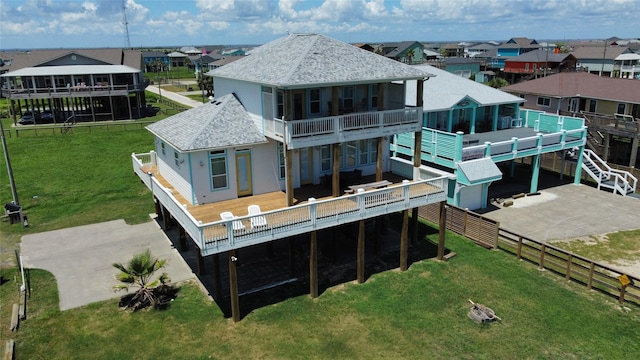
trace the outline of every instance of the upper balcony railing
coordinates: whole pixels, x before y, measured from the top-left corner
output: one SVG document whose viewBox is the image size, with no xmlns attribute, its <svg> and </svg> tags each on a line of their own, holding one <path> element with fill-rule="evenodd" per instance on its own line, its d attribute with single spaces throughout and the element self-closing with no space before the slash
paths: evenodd
<svg viewBox="0 0 640 360">
<path fill-rule="evenodd" d="M 2 87 L 2 96 L 9 98 L 30 98 L 59 97 L 78 97 L 120 95 L 125 95 L 130 92 L 139 91 L 145 88 L 141 85 L 126 84 L 122 85 L 111 85 L 107 83 L 102 83 L 95 85 L 83 85 L 63 87 L 25 88 L 17 88 L 19 87 L 8 88 Z"/>
<path fill-rule="evenodd" d="M 281 119 L 265 119 L 265 132 L 287 143 L 291 149 L 295 148 L 366 139 L 375 136 L 384 136 L 407 132 L 420 131 L 422 119 L 422 108 L 405 108 L 402 109 L 356 113 L 308 119 L 285 121 Z"/>
<path fill-rule="evenodd" d="M 187 205 L 180 204 L 171 190 L 164 187 L 152 174 L 144 170 L 153 165 L 155 153 L 132 154 L 133 169 L 162 205 L 185 230 L 200 249 L 202 255 L 208 255 L 253 245 L 361 220 L 446 200 L 447 177 L 439 177 L 426 180 L 408 181 L 382 189 L 367 191 L 360 189 L 356 194 L 321 200 L 310 199 L 307 203 L 258 214 L 237 217 L 232 220 L 224 220 L 207 223 L 199 222 L 188 210 Z"/>
</svg>

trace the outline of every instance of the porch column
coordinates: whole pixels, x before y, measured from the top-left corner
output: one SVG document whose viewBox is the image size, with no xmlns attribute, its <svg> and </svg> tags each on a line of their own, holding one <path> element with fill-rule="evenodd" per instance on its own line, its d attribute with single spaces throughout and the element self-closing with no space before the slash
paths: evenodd
<svg viewBox="0 0 640 360">
<path fill-rule="evenodd" d="M 310 233 L 310 249 L 309 266 L 310 270 L 309 274 L 310 280 L 310 298 L 318 298 L 318 284 L 317 261 L 317 234 L 315 230 Z"/>
<path fill-rule="evenodd" d="M 446 201 L 440 202 L 439 217 L 439 236 L 438 240 L 437 259 L 441 261 L 444 259 L 445 240 L 446 226 Z"/>
<path fill-rule="evenodd" d="M 413 180 L 420 180 L 420 173 L 419 169 L 421 165 L 421 152 L 422 134 L 421 130 L 414 133 L 414 147 L 413 162 L 414 160 L 413 168 L 414 166 L 413 173 Z"/>
<path fill-rule="evenodd" d="M 229 279 L 230 293 L 230 297 L 232 314 L 232 318 L 234 322 L 240 321 L 239 296 L 238 290 L 237 275 L 237 270 L 236 265 L 237 259 L 235 256 L 235 251 L 231 249 L 228 253 Z"/>
<path fill-rule="evenodd" d="M 476 132 L 475 129 L 476 121 L 477 109 L 478 108 L 474 107 L 472 108 L 472 112 L 470 124 L 470 134 L 474 134 Z"/>
<path fill-rule="evenodd" d="M 200 275 L 204 275 L 206 271 L 205 268 L 204 259 L 200 251 L 197 251 L 197 266 L 198 274 Z"/>
<path fill-rule="evenodd" d="M 383 111 L 384 109 L 384 85 L 383 83 L 379 83 L 377 84 L 378 88 L 377 106 L 377 110 L 379 111 Z"/>
<path fill-rule="evenodd" d="M 453 133 L 453 110 L 448 110 L 447 112 L 448 114 L 447 131 L 451 133 L 452 131 Z"/>
<path fill-rule="evenodd" d="M 419 79 L 421 80 L 417 80 L 416 97 L 416 107 L 418 108 L 422 108 L 423 106 L 423 101 L 424 83 L 424 79 Z M 422 123 L 422 118 L 421 120 L 421 125 Z"/>
<path fill-rule="evenodd" d="M 530 193 L 535 193 L 536 191 L 537 193 L 540 168 L 540 159 L 541 155 L 540 154 L 532 156 L 531 169 L 532 167 L 532 175 L 530 187 Z"/>
<path fill-rule="evenodd" d="M 332 93 L 332 98 L 331 103 L 330 114 L 331 116 L 335 116 L 339 115 L 339 87 L 334 85 L 331 89 Z"/>
<path fill-rule="evenodd" d="M 363 283 L 365 278 L 365 258 L 364 260 L 365 252 L 365 220 L 360 220 L 358 225 L 358 232 L 357 255 L 357 283 Z"/>
<path fill-rule="evenodd" d="M 492 131 L 496 131 L 498 127 L 499 109 L 499 105 L 495 105 L 494 107 L 493 118 L 492 127 Z"/>
<path fill-rule="evenodd" d="M 285 168 L 286 186 L 287 206 L 292 206 L 294 203 L 293 176 L 293 151 L 288 149 L 288 147 L 285 143 Z"/>
<path fill-rule="evenodd" d="M 638 149 L 640 137 L 640 135 L 636 134 L 632 141 L 630 158 L 629 167 L 634 168 L 635 168 L 635 164 L 636 162 Z"/>
<path fill-rule="evenodd" d="M 400 243 L 400 271 L 407 271 L 408 253 L 408 210 L 404 209 L 402 213 L 403 218 L 402 219 L 402 225 Z"/>
<path fill-rule="evenodd" d="M 608 133 L 604 133 L 604 138 L 603 155 L 602 159 L 606 162 L 608 161 L 610 146 L 610 141 L 611 135 Z"/>
<path fill-rule="evenodd" d="M 333 157 L 332 161 L 333 165 L 332 176 L 332 197 L 336 197 L 340 196 L 341 187 L 340 186 L 340 176 L 339 172 L 340 166 L 339 162 L 340 150 L 340 144 L 332 144 L 333 153 Z"/>
<path fill-rule="evenodd" d="M 380 136 L 377 140 L 377 150 L 376 155 L 377 153 L 376 164 L 376 182 L 384 180 L 383 179 L 383 146 L 384 138 Z"/>
</svg>

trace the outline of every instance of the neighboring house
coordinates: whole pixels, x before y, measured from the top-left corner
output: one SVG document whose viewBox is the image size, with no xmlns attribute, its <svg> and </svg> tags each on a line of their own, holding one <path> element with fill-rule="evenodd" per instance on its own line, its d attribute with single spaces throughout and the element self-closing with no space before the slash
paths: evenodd
<svg viewBox="0 0 640 360">
<path fill-rule="evenodd" d="M 617 56 L 614 60 L 613 78 L 614 77 L 629 79 L 640 79 L 640 54 L 636 53 L 625 53 Z"/>
<path fill-rule="evenodd" d="M 85 49 L 67 50 L 36 50 L 25 53 L 16 53 L 8 72 L 0 76 L 2 84 L 2 94 L 9 99 L 15 124 L 23 111 L 39 111 L 50 110 L 55 114 L 54 121 L 86 121 L 130 119 L 142 116 L 138 111 L 146 105 L 144 90 L 147 84 L 143 79 L 143 63 L 140 51 L 116 49 Z"/>
<path fill-rule="evenodd" d="M 523 112 L 519 108 L 524 99 L 426 65 L 419 67 L 435 76 L 424 82 L 423 123 L 421 158 L 422 164 L 435 175 L 449 174 L 451 179 L 448 195 L 448 203 L 473 210 L 488 207 L 488 190 L 491 183 L 503 179 L 503 174 L 497 164 L 508 164 L 507 169 L 519 158 L 532 157 L 537 161 L 541 154 L 575 146 L 583 146 L 586 133 L 583 119 L 564 118 L 564 125 L 559 126 L 557 116 L 536 123 L 543 115 Z M 402 162 L 412 159 L 411 134 L 402 134 L 395 137 L 393 148 L 395 161 Z M 530 184 L 531 193 L 537 191 L 539 166 L 533 169 Z M 412 100 L 414 88 L 410 82 L 407 87 L 407 106 L 416 105 Z M 567 130 L 570 136 L 563 135 L 563 130 Z"/>
<path fill-rule="evenodd" d="M 234 56 L 242 56 L 246 55 L 244 50 L 242 49 L 225 49 L 221 51 L 221 55 L 225 57 Z"/>
<path fill-rule="evenodd" d="M 481 60 L 472 58 L 465 58 L 445 58 L 440 62 L 438 67 L 466 79 L 470 79 L 471 75 L 480 72 L 481 68 Z"/>
<path fill-rule="evenodd" d="M 566 71 L 575 71 L 577 60 L 572 54 L 564 53 L 556 53 L 549 51 L 540 49 L 531 51 L 516 57 L 505 59 L 504 70 L 505 76 L 511 83 L 515 83 L 521 81 Z"/>
<path fill-rule="evenodd" d="M 186 54 L 189 56 L 194 56 L 198 55 L 202 53 L 202 49 L 198 49 L 192 46 L 184 46 L 186 47 L 181 47 L 179 50 L 179 52 Z"/>
<path fill-rule="evenodd" d="M 489 43 L 480 43 L 478 44 L 472 45 L 466 48 L 465 49 L 465 53 L 467 57 L 474 57 L 481 54 L 485 53 L 494 49 L 496 49 L 496 45 Z"/>
<path fill-rule="evenodd" d="M 211 71 L 217 97 L 210 102 L 149 125 L 148 130 L 154 134 L 155 152 L 132 155 L 134 170 L 153 193 L 158 215 L 176 220 L 181 234 L 188 234 L 198 248 L 199 265 L 205 256 L 226 253 L 229 260 L 229 279 L 233 319 L 239 320 L 235 259 L 238 249 L 258 245 L 269 246 L 280 240 L 303 234 L 310 236 L 311 244 L 309 285 L 312 298 L 318 295 L 316 232 L 349 224 L 358 224 L 358 242 L 364 247 L 365 221 L 400 211 L 407 217 L 407 210 L 433 203 L 443 203 L 446 199 L 445 178 L 421 179 L 420 162 L 409 165 L 406 181 L 393 183 L 388 176 L 392 169 L 389 155 L 390 137 L 402 133 L 412 132 L 420 138 L 422 118 L 422 84 L 430 75 L 422 70 L 321 35 L 313 34 L 291 34 L 252 50 L 251 55 Z M 413 81 L 417 95 L 417 107 L 405 107 L 406 81 Z M 403 242 L 400 246 L 401 270 L 408 250 Z M 358 282 L 364 281 L 364 268 L 357 266 Z M 260 213 L 249 211 L 248 205 L 259 205 Z M 357 252 L 358 263 L 363 264 L 364 252 Z M 402 226 L 402 236 L 407 236 L 407 226 Z"/>
<path fill-rule="evenodd" d="M 169 53 L 168 56 L 170 60 L 170 66 L 171 68 L 176 67 L 182 67 L 187 66 L 189 57 L 185 54 L 180 52 L 174 52 L 176 51 Z"/>
<path fill-rule="evenodd" d="M 536 40 L 526 38 L 522 37 L 523 38 L 512 38 L 506 42 L 496 47 L 496 55 L 492 59 L 490 66 L 495 69 L 503 69 L 504 65 L 505 59 L 519 56 L 527 52 L 539 49 L 541 47 Z"/>
<path fill-rule="evenodd" d="M 405 41 L 401 42 L 397 42 L 381 44 L 379 48 L 382 55 L 400 62 L 410 64 L 420 64 L 424 62 L 424 48 L 421 42 L 414 41 Z"/>
<path fill-rule="evenodd" d="M 210 71 L 215 69 L 238 60 L 244 58 L 244 56 L 227 56 L 220 59 L 212 62 L 208 64 L 208 70 Z"/>
<path fill-rule="evenodd" d="M 600 144 L 604 143 L 604 159 L 607 160 L 608 149 L 611 136 L 624 137 L 633 140 L 627 142 L 629 166 L 636 166 L 638 139 L 640 135 L 640 93 L 640 81 L 624 79 L 604 77 L 583 72 L 557 74 L 500 88 L 503 90 L 526 99 L 524 108 L 553 112 L 560 114 L 581 114 L 591 121 L 588 128 L 597 127 L 597 131 L 608 133 Z M 601 137 L 603 135 L 592 132 L 592 136 Z M 606 126 L 599 126 L 603 121 Z"/>
<path fill-rule="evenodd" d="M 370 51 L 371 52 L 375 52 L 376 48 L 373 46 L 369 44 L 365 43 L 357 43 L 353 45 L 364 50 Z"/>
<path fill-rule="evenodd" d="M 171 63 L 169 55 L 163 52 L 155 51 L 142 51 L 142 57 L 145 64 L 144 72 L 155 72 L 169 70 Z"/>
<path fill-rule="evenodd" d="M 455 43 L 451 43 L 447 44 L 442 44 L 439 49 L 440 53 L 445 57 L 463 57 L 465 53 L 465 47 L 462 45 Z"/>
<path fill-rule="evenodd" d="M 223 56 L 218 54 L 212 54 L 194 56 L 190 56 L 191 65 L 193 66 L 196 74 L 199 73 L 201 68 L 203 68 L 205 72 L 210 68 L 210 64 L 223 58 Z"/>
<path fill-rule="evenodd" d="M 571 53 L 577 60 L 577 67 L 592 74 L 608 77 L 613 77 L 614 71 L 614 66 L 615 58 L 622 54 L 633 52 L 626 47 L 608 46 L 606 42 L 598 46 L 591 45 L 589 46 L 581 46 L 574 49 Z"/>
</svg>

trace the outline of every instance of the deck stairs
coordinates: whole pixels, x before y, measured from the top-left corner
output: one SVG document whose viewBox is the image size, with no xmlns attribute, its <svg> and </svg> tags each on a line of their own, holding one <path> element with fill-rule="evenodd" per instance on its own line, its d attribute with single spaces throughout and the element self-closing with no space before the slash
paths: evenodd
<svg viewBox="0 0 640 360">
<path fill-rule="evenodd" d="M 611 167 L 594 152 L 585 148 L 583 160 L 582 168 L 590 177 L 596 181 L 598 189 L 605 189 L 610 190 L 615 194 L 617 193 L 623 196 L 631 196 L 640 199 L 639 195 L 635 194 L 638 181 L 630 172 L 615 169 Z"/>
</svg>

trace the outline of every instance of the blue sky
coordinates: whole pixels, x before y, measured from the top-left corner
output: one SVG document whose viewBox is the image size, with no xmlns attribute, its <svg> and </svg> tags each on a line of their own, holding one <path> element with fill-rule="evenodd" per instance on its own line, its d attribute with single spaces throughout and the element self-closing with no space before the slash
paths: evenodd
<svg viewBox="0 0 640 360">
<path fill-rule="evenodd" d="M 0 49 L 15 49 L 106 47 L 122 47 L 126 44 L 122 9 L 125 2 L 130 42 L 132 47 L 262 44 L 291 32 L 316 32 L 348 42 L 381 42 L 411 40 L 424 41 L 505 40 L 514 37 L 527 37 L 539 40 L 602 39 L 614 36 L 622 38 L 640 38 L 640 0 L 326 0 L 125 0 L 0 0 Z"/>
</svg>

